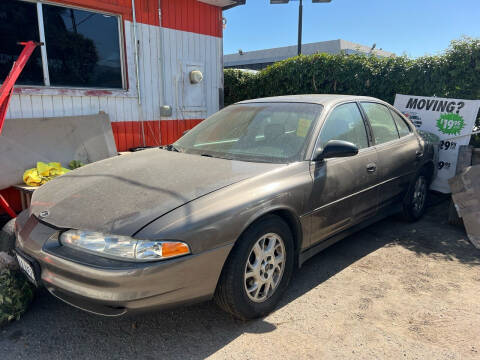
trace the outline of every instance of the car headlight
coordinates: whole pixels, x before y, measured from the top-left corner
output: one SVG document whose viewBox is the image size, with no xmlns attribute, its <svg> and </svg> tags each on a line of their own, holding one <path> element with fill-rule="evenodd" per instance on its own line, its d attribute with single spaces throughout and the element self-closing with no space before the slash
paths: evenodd
<svg viewBox="0 0 480 360">
<path fill-rule="evenodd" d="M 60 234 L 60 242 L 62 245 L 91 253 L 104 257 L 136 262 L 143 262 L 163 260 L 185 255 L 190 254 L 190 250 L 188 245 L 182 242 L 172 241 L 158 241 L 140 240 L 125 236 L 98 233 L 98 232 L 75 230 L 70 230 Z"/>
</svg>

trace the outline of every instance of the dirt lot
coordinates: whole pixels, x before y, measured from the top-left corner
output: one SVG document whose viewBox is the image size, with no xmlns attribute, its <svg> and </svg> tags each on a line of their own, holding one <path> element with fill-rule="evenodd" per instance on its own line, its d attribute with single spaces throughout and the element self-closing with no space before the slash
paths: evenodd
<svg viewBox="0 0 480 360">
<path fill-rule="evenodd" d="M 397 218 L 390 218 L 342 241 L 309 261 L 294 278 L 290 289 L 277 311 L 264 319 L 247 323 L 237 321 L 220 311 L 211 303 L 129 319 L 106 319 L 90 315 L 63 304 L 46 293 L 41 292 L 30 310 L 21 321 L 10 325 L 0 331 L 0 358 L 5 359 L 69 359 L 73 358 L 104 359 L 198 359 L 209 357 L 216 359 L 310 359 L 329 358 L 480 359 L 480 253 L 467 241 L 464 231 L 446 224 L 446 210 L 448 203 L 444 202 L 429 209 L 427 216 L 420 223 L 408 224 Z"/>
</svg>

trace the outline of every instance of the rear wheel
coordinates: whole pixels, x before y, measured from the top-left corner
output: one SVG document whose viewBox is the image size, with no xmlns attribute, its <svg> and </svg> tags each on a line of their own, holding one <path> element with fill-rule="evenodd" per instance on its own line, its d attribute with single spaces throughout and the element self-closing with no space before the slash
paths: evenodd
<svg viewBox="0 0 480 360">
<path fill-rule="evenodd" d="M 416 178 L 407 195 L 403 206 L 404 214 L 405 218 L 409 221 L 416 221 L 420 219 L 423 215 L 426 209 L 426 205 L 428 194 L 428 187 L 429 183 L 427 175 L 425 171 L 422 171 Z"/>
<path fill-rule="evenodd" d="M 251 226 L 238 240 L 223 269 L 215 295 L 215 302 L 224 310 L 243 320 L 256 318 L 266 315 L 274 309 L 287 287 L 293 271 L 294 257 L 293 237 L 287 224 L 280 217 L 273 215 L 269 215 Z"/>
</svg>

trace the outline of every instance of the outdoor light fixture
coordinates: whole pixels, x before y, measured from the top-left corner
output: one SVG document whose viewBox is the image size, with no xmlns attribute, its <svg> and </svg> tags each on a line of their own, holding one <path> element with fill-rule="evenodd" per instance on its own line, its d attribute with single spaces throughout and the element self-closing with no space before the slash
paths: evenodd
<svg viewBox="0 0 480 360">
<path fill-rule="evenodd" d="M 203 81 L 203 73 L 199 70 L 192 70 L 189 75 L 191 85 L 192 84 L 198 84 Z"/>
<path fill-rule="evenodd" d="M 299 11 L 298 32 L 298 55 L 301 55 L 302 51 L 302 37 L 303 15 L 303 0 L 297 0 L 295 1 L 299 1 Z M 291 0 L 270 0 L 270 4 L 286 4 Z M 327 3 L 331 2 L 331 0 L 312 0 L 312 3 Z"/>
</svg>

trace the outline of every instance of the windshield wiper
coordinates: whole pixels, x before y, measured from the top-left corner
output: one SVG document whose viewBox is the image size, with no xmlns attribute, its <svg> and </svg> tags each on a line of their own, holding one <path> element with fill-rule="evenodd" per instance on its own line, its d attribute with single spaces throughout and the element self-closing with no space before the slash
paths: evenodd
<svg viewBox="0 0 480 360">
<path fill-rule="evenodd" d="M 168 151 L 179 152 L 183 152 L 178 148 L 176 147 L 172 144 L 168 145 L 163 148 L 166 149 Z"/>
<path fill-rule="evenodd" d="M 227 160 L 233 160 L 233 158 L 231 157 L 226 156 L 222 155 L 212 154 L 204 153 L 200 153 L 199 155 L 204 157 L 215 158 Z"/>
</svg>

